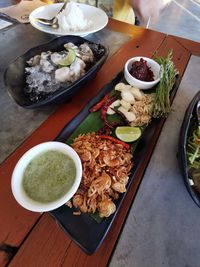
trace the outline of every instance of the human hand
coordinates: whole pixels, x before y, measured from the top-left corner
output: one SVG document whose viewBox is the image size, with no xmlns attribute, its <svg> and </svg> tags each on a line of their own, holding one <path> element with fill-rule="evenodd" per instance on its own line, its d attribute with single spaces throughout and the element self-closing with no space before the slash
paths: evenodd
<svg viewBox="0 0 200 267">
<path fill-rule="evenodd" d="M 142 25 L 146 24 L 149 19 L 149 18 L 158 19 L 159 15 L 161 11 L 166 5 L 166 4 L 170 2 L 170 0 L 130 0 L 130 3 L 132 6 L 136 15 L 140 21 Z"/>
</svg>

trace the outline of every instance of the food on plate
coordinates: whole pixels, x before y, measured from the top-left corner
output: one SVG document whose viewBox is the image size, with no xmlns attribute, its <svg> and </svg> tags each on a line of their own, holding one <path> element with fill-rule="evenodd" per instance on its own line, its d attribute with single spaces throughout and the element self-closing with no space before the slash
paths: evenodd
<svg viewBox="0 0 200 267">
<path fill-rule="evenodd" d="M 108 217 L 115 212 L 116 208 L 114 201 L 118 198 L 120 193 L 126 192 L 126 187 L 131 169 L 133 165 L 132 158 L 131 149 L 134 149 L 134 145 L 128 144 L 139 139 L 142 134 L 142 128 L 138 126 L 145 126 L 151 121 L 152 117 L 153 109 L 155 105 L 155 93 L 145 93 L 141 90 L 123 82 L 116 84 L 112 91 L 104 95 L 103 98 L 89 109 L 90 112 L 98 112 L 96 116 L 100 116 L 102 126 L 97 133 L 89 133 L 78 136 L 71 145 L 80 157 L 83 168 L 83 177 L 79 188 L 69 204 L 77 208 L 76 214 L 85 213 L 93 213 L 98 212 L 100 217 Z M 143 64 L 147 64 L 143 61 L 139 62 Z M 113 116 L 116 114 L 122 116 Z M 114 138 L 114 133 L 117 138 Z"/>
<path fill-rule="evenodd" d="M 131 148 L 130 147 L 130 145 L 113 137 L 109 135 L 103 134 L 99 134 L 98 137 L 102 139 L 110 140 L 112 142 L 120 145 L 127 149 Z"/>
<path fill-rule="evenodd" d="M 116 125 L 116 123 L 114 122 L 109 122 L 107 119 L 107 112 L 109 108 L 109 106 L 113 104 L 114 101 L 115 103 L 116 98 L 114 95 L 113 97 L 109 97 L 106 101 L 102 106 L 100 110 L 100 116 L 102 120 L 104 126 L 106 126 L 111 129 L 113 129 Z"/>
<path fill-rule="evenodd" d="M 100 116 L 103 122 L 104 128 L 108 128 L 112 130 L 119 126 L 141 126 L 149 123 L 152 117 L 152 110 L 154 102 L 154 94 L 145 94 L 139 89 L 127 84 L 121 82 L 115 85 L 115 93 L 111 96 L 107 94 L 96 104 L 90 108 L 90 112 L 100 111 Z M 109 121 L 106 115 L 112 115 L 116 113 L 122 118 L 123 122 Z M 118 90 L 121 94 L 119 96 Z"/>
<path fill-rule="evenodd" d="M 133 142 L 139 139 L 140 138 L 142 133 L 140 128 L 139 127 L 123 126 L 120 126 L 116 127 L 115 131 L 116 137 L 125 142 Z"/>
<path fill-rule="evenodd" d="M 150 67 L 147 65 L 147 61 L 142 58 L 141 57 L 139 61 L 134 61 L 132 64 L 130 71 L 129 71 L 132 76 L 137 79 L 143 81 L 149 82 L 154 81 L 154 74 Z"/>
<path fill-rule="evenodd" d="M 119 193 L 124 193 L 126 190 L 126 185 L 128 181 L 130 172 L 133 165 L 132 160 L 132 156 L 129 145 L 111 137 L 98 135 L 97 133 L 89 133 L 87 134 L 81 135 L 75 139 L 71 146 L 78 154 L 82 162 L 83 170 L 83 177 L 79 188 L 75 195 L 73 196 L 72 201 L 73 206 L 77 208 L 82 212 L 87 213 L 93 213 L 98 212 L 100 217 L 108 217 L 116 211 L 116 207 L 113 201 L 119 197 Z"/>
<path fill-rule="evenodd" d="M 150 122 L 152 115 L 152 110 L 154 103 L 154 94 L 145 94 L 139 89 L 127 84 L 120 82 L 122 83 L 118 83 L 115 87 L 115 90 L 120 92 L 121 93 L 120 100 L 121 101 L 117 102 L 118 106 L 113 108 L 113 105 L 117 104 L 113 102 L 113 104 L 108 107 L 113 110 L 117 113 L 122 113 L 125 117 L 127 120 L 129 125 L 132 126 L 141 126 Z M 108 109 L 108 113 L 109 115 L 109 111 Z"/>
<path fill-rule="evenodd" d="M 188 168 L 189 180 L 192 186 L 193 185 L 194 185 L 200 194 L 200 127 L 199 127 L 193 131 L 191 135 L 188 139 L 187 146 L 187 154 Z"/>
<path fill-rule="evenodd" d="M 73 32 L 85 30 L 89 29 L 92 25 L 92 21 L 87 19 L 84 15 L 84 14 L 82 10 L 79 6 L 79 5 L 73 2 L 68 2 L 64 10 L 57 15 L 58 22 L 59 28 L 67 32 L 71 31 Z"/>
<path fill-rule="evenodd" d="M 26 78 L 26 83 L 27 85 L 24 90 L 25 94 L 29 97 L 31 101 L 36 102 L 47 97 L 63 87 L 71 84 L 76 81 L 84 75 L 95 63 L 101 53 L 101 48 L 99 45 L 85 42 L 79 45 L 76 45 L 70 42 L 69 42 L 64 45 L 63 51 L 52 52 L 52 51 L 43 52 L 39 55 L 36 55 L 27 61 L 28 67 L 25 68 Z M 98 52 L 99 47 L 100 51 Z"/>
<path fill-rule="evenodd" d="M 67 48 L 68 52 L 67 56 L 63 58 L 60 59 L 58 63 L 59 63 L 60 66 L 69 66 L 75 61 L 76 57 L 76 52 L 73 50 L 75 49 Z M 56 54 L 55 56 L 55 60 L 57 61 Z M 52 59 L 53 61 L 53 57 L 52 55 Z"/>
<path fill-rule="evenodd" d="M 90 107 L 90 112 L 94 112 L 100 110 L 100 116 L 102 120 L 104 126 L 106 126 L 112 130 L 118 126 L 122 126 L 121 123 L 115 122 L 114 121 L 110 122 L 107 117 L 107 115 L 112 115 L 116 113 L 121 116 L 124 122 L 124 125 L 135 126 L 141 126 L 150 122 L 151 118 L 152 109 L 154 101 L 154 94 L 145 94 L 139 89 L 127 84 L 120 82 L 115 87 L 115 91 L 120 91 L 120 97 L 117 93 L 112 96 L 107 94 L 96 104 L 91 108 Z"/>
<path fill-rule="evenodd" d="M 102 108 L 103 104 L 104 106 L 105 104 L 108 100 L 109 98 L 109 94 L 107 94 L 101 99 L 103 100 L 101 100 L 90 109 L 90 112 L 94 112 L 97 111 Z"/>
<path fill-rule="evenodd" d="M 76 174 L 76 167 L 74 162 L 71 157 L 61 152 L 53 150 L 49 150 L 40 154 L 31 160 L 24 172 L 23 177 L 23 186 L 24 190 L 28 197 L 38 202 L 43 203 L 47 203 L 52 202 L 58 199 L 66 194 L 72 186 L 74 182 Z"/>
<path fill-rule="evenodd" d="M 112 111 L 110 107 L 111 105 L 112 107 L 115 102 L 116 98 L 115 96 L 111 96 L 108 94 L 106 94 L 98 103 L 91 107 L 89 111 L 92 112 L 100 111 L 100 116 L 102 120 L 103 126 L 103 128 L 111 129 L 115 128 L 118 123 L 114 122 L 109 122 L 107 119 L 107 114 L 112 114 L 110 113 L 108 113 L 110 109 L 112 113 L 113 114 L 116 113 Z"/>
<path fill-rule="evenodd" d="M 155 99 L 152 116 L 155 118 L 162 117 L 167 117 L 169 114 L 171 110 L 170 97 L 170 93 L 174 85 L 176 77 L 179 73 L 174 64 L 172 60 L 173 55 L 171 50 L 166 57 L 155 57 L 155 59 L 161 67 L 161 76 L 159 84 L 156 86 Z"/>
</svg>

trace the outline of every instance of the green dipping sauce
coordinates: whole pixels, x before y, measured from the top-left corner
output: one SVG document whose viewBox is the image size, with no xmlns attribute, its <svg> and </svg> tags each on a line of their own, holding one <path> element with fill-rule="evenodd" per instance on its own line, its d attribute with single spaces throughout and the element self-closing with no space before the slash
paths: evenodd
<svg viewBox="0 0 200 267">
<path fill-rule="evenodd" d="M 74 182 L 76 174 L 76 167 L 74 161 L 67 155 L 61 152 L 50 150 L 40 154 L 36 157 L 29 163 L 24 172 L 23 179 L 23 187 L 27 195 L 32 199 L 38 202 L 45 203 L 52 202 L 57 200 L 68 192 Z"/>
</svg>

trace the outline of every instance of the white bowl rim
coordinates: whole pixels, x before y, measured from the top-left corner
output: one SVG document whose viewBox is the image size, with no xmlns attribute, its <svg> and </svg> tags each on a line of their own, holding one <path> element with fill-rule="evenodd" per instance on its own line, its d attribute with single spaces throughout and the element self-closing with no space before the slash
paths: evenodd
<svg viewBox="0 0 200 267">
<path fill-rule="evenodd" d="M 47 141 L 49 142 L 44 142 L 37 145 L 33 147 L 23 154 L 16 164 L 12 174 L 11 181 L 11 188 L 13 195 L 16 200 L 20 205 L 28 210 L 38 212 L 44 212 L 48 211 L 53 210 L 65 204 L 69 200 L 70 200 L 77 190 L 80 184 L 82 177 L 82 164 L 80 159 L 76 151 L 70 146 L 64 143 L 56 141 Z M 66 194 L 57 200 L 52 202 L 46 203 L 41 203 L 33 200 L 27 196 L 21 184 L 23 176 L 24 171 L 29 162 L 36 156 L 44 152 L 51 150 L 55 150 L 60 151 L 64 153 L 72 158 L 75 164 L 76 168 L 76 177 L 74 182 L 72 186 Z"/>
<path fill-rule="evenodd" d="M 160 80 L 160 74 L 161 68 L 159 64 L 154 60 L 151 58 L 146 57 L 142 56 L 135 56 L 137 57 L 133 57 L 127 60 L 126 64 L 125 62 L 125 66 L 124 68 L 128 76 L 139 83 L 148 85 L 153 85 L 159 82 Z M 148 62 L 152 62 L 159 67 L 159 74 L 158 78 L 153 81 L 143 81 L 136 78 L 131 75 L 129 71 L 128 67 L 131 62 L 134 62 L 141 59 L 142 58 Z"/>
</svg>

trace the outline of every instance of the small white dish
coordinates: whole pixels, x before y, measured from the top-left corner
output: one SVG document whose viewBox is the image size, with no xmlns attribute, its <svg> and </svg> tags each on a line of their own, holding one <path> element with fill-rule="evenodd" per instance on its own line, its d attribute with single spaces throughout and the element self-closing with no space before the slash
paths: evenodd
<svg viewBox="0 0 200 267">
<path fill-rule="evenodd" d="M 26 152 L 19 160 L 14 169 L 12 176 L 11 182 L 11 186 L 12 192 L 17 202 L 22 206 L 27 209 L 31 211 L 40 212 L 44 212 L 48 211 L 53 210 L 63 205 L 71 199 L 76 192 L 80 184 L 82 177 L 82 166 L 81 161 L 78 155 L 74 149 L 68 145 L 60 142 L 54 141 L 46 142 L 35 146 Z M 29 163 L 36 157 L 45 152 L 50 151 L 56 151 L 61 152 L 67 155 L 72 159 L 75 164 L 76 171 L 76 175 L 73 183 L 70 189 L 62 196 L 58 199 L 54 201 L 46 203 L 37 202 L 28 196 L 25 191 L 23 185 L 23 178 L 24 172 Z"/>
<path fill-rule="evenodd" d="M 140 89 L 146 90 L 144 89 L 150 89 L 156 85 L 160 80 L 160 70 L 161 70 L 160 66 L 157 62 L 150 58 L 139 56 L 138 57 L 134 57 L 128 60 L 125 65 L 124 70 L 124 76 L 127 82 L 131 85 Z M 130 73 L 130 72 L 132 65 L 135 61 L 140 61 L 141 57 L 142 58 L 146 61 L 147 61 L 147 66 L 150 67 L 150 68 L 154 75 L 154 81 L 149 81 L 151 82 L 146 81 L 142 81 L 133 77 Z"/>
<path fill-rule="evenodd" d="M 29 18 L 30 24 L 31 22 L 32 26 L 39 30 L 50 34 L 54 34 L 59 36 L 66 35 L 86 36 L 87 35 L 96 32 L 100 30 L 106 26 L 108 22 L 108 17 L 106 13 L 102 10 L 93 6 L 92 6 L 85 4 L 77 4 L 82 11 L 85 18 L 92 22 L 92 24 L 87 30 L 75 31 L 65 31 L 59 28 L 57 29 L 52 28 L 51 26 L 47 26 L 42 24 L 37 21 L 36 22 L 36 18 L 41 18 L 50 19 L 56 15 L 57 15 L 63 5 L 63 3 L 54 3 L 56 4 L 51 4 L 40 7 L 36 9 L 30 14 Z"/>
</svg>

